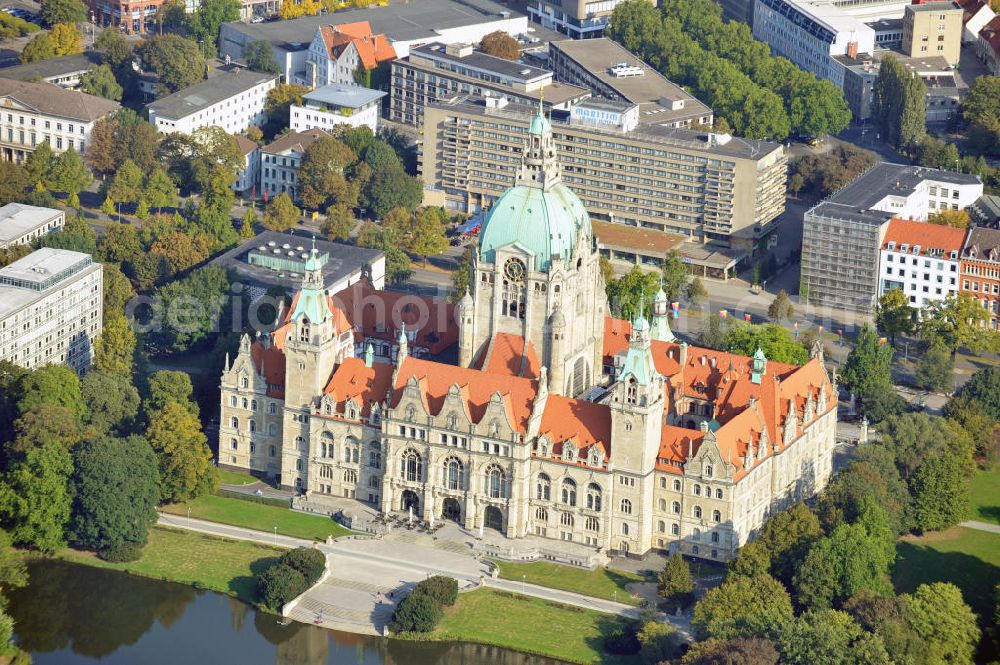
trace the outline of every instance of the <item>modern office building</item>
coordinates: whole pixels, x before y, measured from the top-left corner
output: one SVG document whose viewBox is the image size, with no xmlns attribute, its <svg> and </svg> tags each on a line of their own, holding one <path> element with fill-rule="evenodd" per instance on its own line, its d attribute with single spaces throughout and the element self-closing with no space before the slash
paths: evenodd
<svg viewBox="0 0 1000 665">
<path fill-rule="evenodd" d="M 901 289 L 908 298 L 911 306 L 919 309 L 933 302 L 945 300 L 959 291 L 959 261 L 967 230 L 942 225 L 898 219 L 891 219 L 886 229 L 879 257 L 879 298 L 892 289 Z"/>
<path fill-rule="evenodd" d="M 526 16 L 492 0 L 413 0 L 394 4 L 389 8 L 374 6 L 357 9 L 345 9 L 334 13 L 266 23 L 250 23 L 239 21 L 223 24 L 220 33 L 220 54 L 239 62 L 244 61 L 244 48 L 252 42 L 261 41 L 271 44 L 284 81 L 306 81 L 307 63 L 311 45 L 318 29 L 326 26 L 367 22 L 373 34 L 384 35 L 398 58 L 406 58 L 411 48 L 431 43 L 478 43 L 485 35 L 498 30 L 514 36 L 527 35 L 529 22 Z"/>
<path fill-rule="evenodd" d="M 297 174 L 306 149 L 319 138 L 328 137 L 328 133 L 320 129 L 311 129 L 301 132 L 290 132 L 280 137 L 270 144 L 261 149 L 261 192 L 264 196 L 272 198 L 286 191 L 293 199 L 297 199 Z"/>
<path fill-rule="evenodd" d="M 217 126 L 232 134 L 243 132 L 251 125 L 261 127 L 266 121 L 265 105 L 267 92 L 274 88 L 278 78 L 272 74 L 254 72 L 250 70 L 237 70 L 210 78 L 156 100 L 147 106 L 149 122 L 161 132 L 191 134 L 199 128 Z"/>
<path fill-rule="evenodd" d="M 996 331 L 1000 322 L 1000 230 L 990 228 L 974 227 L 969 230 L 961 256 L 961 292 L 971 295 L 979 301 L 988 313 L 987 326 Z"/>
<path fill-rule="evenodd" d="M 572 0 L 565 2 L 558 0 L 528 0 L 527 11 L 532 21 L 541 24 L 544 28 L 558 32 L 574 39 L 590 39 L 602 37 L 614 8 L 623 0 L 601 0 L 597 2 L 589 2 L 585 0 Z"/>
<path fill-rule="evenodd" d="M 882 162 L 804 214 L 800 284 L 800 297 L 811 304 L 872 314 L 879 291 L 879 253 L 885 242 L 885 236 L 891 218 L 925 221 L 929 214 L 946 209 L 966 209 L 982 195 L 983 185 L 977 176 L 953 172 Z"/>
<path fill-rule="evenodd" d="M 322 26 L 317 29 L 309 48 L 304 80 L 298 82 L 311 88 L 333 84 L 352 85 L 359 83 L 359 77 L 367 76 L 378 67 L 396 58 L 395 51 L 384 34 L 373 34 L 368 20 L 352 23 Z"/>
<path fill-rule="evenodd" d="M 906 6 L 903 21 L 902 51 L 911 57 L 939 56 L 944 58 L 949 65 L 958 65 L 963 31 L 963 9 L 956 1 L 930 1 Z"/>
<path fill-rule="evenodd" d="M 91 129 L 96 121 L 120 108 L 117 102 L 77 91 L 65 89 L 54 84 L 31 82 L 0 78 L 0 159 L 20 163 L 41 143 L 47 141 L 54 153 L 59 154 L 71 148 L 81 154 L 85 153 Z"/>
<path fill-rule="evenodd" d="M 678 234 L 688 239 L 753 252 L 773 228 L 771 223 L 784 209 L 786 178 L 786 153 L 780 144 L 640 123 L 629 132 L 619 127 L 577 121 L 568 113 L 556 113 L 552 119 L 554 137 L 561 154 L 562 179 L 575 190 L 592 218 Z M 488 100 L 464 99 L 430 106 L 425 114 L 420 169 L 426 186 L 443 196 L 442 204 L 454 210 L 473 214 L 492 206 L 517 175 L 525 137 L 536 107 L 514 104 L 488 104 Z"/>
<path fill-rule="evenodd" d="M 836 387 L 827 374 L 820 344 L 802 367 L 768 361 L 760 350 L 752 358 L 672 342 L 666 294 L 656 293 L 650 321 L 641 314 L 632 322 L 609 318 L 599 255 L 585 207 L 562 179 L 553 130 L 539 112 L 531 121 L 517 179 L 487 216 L 473 252 L 468 292 L 454 308 L 456 321 L 446 326 L 458 339 L 458 365 L 414 356 L 411 327 L 399 325 L 378 291 L 368 292 L 368 304 L 384 313 L 379 323 L 398 327 L 392 362 L 376 362 L 374 344 L 354 355 L 366 325 L 324 290 L 316 251 L 307 258 L 301 288 L 274 332 L 254 342 L 247 335 L 221 375 L 219 465 L 275 478 L 318 511 L 333 511 L 352 498 L 385 515 L 408 515 L 431 524 L 449 519 L 470 530 L 494 530 L 509 540 L 508 552 L 527 546 L 551 559 L 596 563 L 611 553 L 641 555 L 654 549 L 723 562 L 757 534 L 769 516 L 821 491 L 831 477 L 837 413 Z"/>
<path fill-rule="evenodd" d="M 29 245 L 36 239 L 46 234 L 62 230 L 65 223 L 65 213 L 61 210 L 34 206 L 18 203 L 8 203 L 0 208 L 0 249 L 7 249 L 16 245 Z"/>
<path fill-rule="evenodd" d="M 295 133 L 315 128 L 331 131 L 339 125 L 346 125 L 351 127 L 368 126 L 373 132 L 377 132 L 381 98 L 387 96 L 385 92 L 351 84 L 330 84 L 304 94 L 302 104 L 291 104 L 290 109 L 290 127 Z"/>
<path fill-rule="evenodd" d="M 102 329 L 103 289 L 103 267 L 88 254 L 60 249 L 42 248 L 0 270 L 0 359 L 31 369 L 47 364 L 65 363 L 82 375 L 89 368 L 94 354 L 95 341 Z"/>
<path fill-rule="evenodd" d="M 616 42 L 606 38 L 585 40 L 568 40 L 550 42 L 548 65 L 557 81 L 579 86 L 593 91 L 594 95 L 608 100 L 639 106 L 639 123 L 681 128 L 695 125 L 712 126 L 713 111 L 681 87 L 663 77 L 660 73 Z"/>
<path fill-rule="evenodd" d="M 482 53 L 469 44 L 443 44 L 435 43 L 412 49 L 409 56 L 392 62 L 392 84 L 390 106 L 390 120 L 420 126 L 423 120 L 424 109 L 431 103 L 467 96 L 488 96 L 537 105 L 541 103 L 548 109 L 568 110 L 573 104 L 590 96 L 591 92 L 587 88 L 555 82 L 552 72 L 540 68 Z"/>
</svg>

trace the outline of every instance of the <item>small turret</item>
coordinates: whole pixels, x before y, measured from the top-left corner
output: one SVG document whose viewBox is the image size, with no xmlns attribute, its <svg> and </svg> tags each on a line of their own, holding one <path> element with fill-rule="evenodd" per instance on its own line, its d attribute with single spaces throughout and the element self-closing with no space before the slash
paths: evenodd
<svg viewBox="0 0 1000 665">
<path fill-rule="evenodd" d="M 652 339 L 664 342 L 671 342 L 676 341 L 669 324 L 669 306 L 667 297 L 661 285 L 654 297 L 652 312 L 652 322 L 650 335 Z"/>
<path fill-rule="evenodd" d="M 766 372 L 767 360 L 761 348 L 758 347 L 753 357 L 751 379 L 752 383 L 760 385 Z"/>
<path fill-rule="evenodd" d="M 405 324 L 401 326 L 397 341 L 398 345 L 397 360 L 397 366 L 401 365 L 408 355 L 408 342 Z"/>
<path fill-rule="evenodd" d="M 374 361 L 374 348 L 372 344 L 368 343 L 365 349 L 364 363 L 367 368 L 372 368 Z"/>
</svg>

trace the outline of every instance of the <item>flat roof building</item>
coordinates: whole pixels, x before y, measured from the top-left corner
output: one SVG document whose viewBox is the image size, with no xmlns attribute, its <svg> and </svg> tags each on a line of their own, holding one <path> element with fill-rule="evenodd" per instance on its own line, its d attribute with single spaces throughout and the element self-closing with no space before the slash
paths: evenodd
<svg viewBox="0 0 1000 665">
<path fill-rule="evenodd" d="M 24 81 L 52 83 L 66 89 L 75 89 L 79 87 L 82 75 L 102 63 L 103 55 L 96 51 L 86 51 L 78 54 L 69 55 L 17 65 L 0 69 L 0 77 Z"/>
<path fill-rule="evenodd" d="M 200 82 L 154 101 L 147 108 L 150 123 L 163 133 L 179 132 L 190 135 L 199 128 L 217 126 L 232 134 L 242 132 L 252 125 L 260 126 L 267 120 L 264 110 L 267 92 L 275 87 L 277 79 L 276 75 L 245 70 L 236 70 Z"/>
<path fill-rule="evenodd" d="M 368 126 L 373 132 L 377 132 L 380 107 L 380 101 L 388 93 L 356 85 L 332 84 L 323 86 L 303 95 L 303 104 L 292 104 L 290 108 L 290 128 L 296 132 L 314 128 L 330 130 L 339 125 L 347 125 L 353 127 Z"/>
<path fill-rule="evenodd" d="M 716 243 L 750 253 L 771 230 L 773 220 L 785 209 L 786 155 L 780 144 L 641 123 L 632 130 L 577 120 L 567 112 L 554 112 L 551 119 L 554 139 L 560 153 L 562 178 L 579 196 L 591 218 L 677 234 L 697 243 Z M 420 168 L 428 194 L 437 194 L 448 208 L 473 214 L 490 207 L 515 178 L 528 129 L 537 106 L 521 104 L 491 104 L 489 100 L 468 98 L 430 105 L 425 113 Z"/>
<path fill-rule="evenodd" d="M 0 270 L 0 359 L 31 369 L 47 364 L 64 362 L 81 374 L 89 368 L 93 357 L 95 340 L 102 330 L 103 284 L 103 265 L 95 262 L 89 254 L 60 249 L 42 248 Z"/>
<path fill-rule="evenodd" d="M 893 289 L 901 289 L 912 307 L 921 308 L 931 303 L 944 300 L 959 291 L 959 260 L 967 230 L 924 222 L 894 219 L 888 223 L 879 255 L 879 297 Z"/>
<path fill-rule="evenodd" d="M 714 111 L 680 86 L 670 81 L 646 63 L 616 42 L 606 38 L 581 41 L 566 40 L 549 43 L 549 63 L 556 80 L 590 89 L 597 96 L 611 100 L 639 105 L 639 123 L 663 125 L 670 127 L 687 127 L 698 124 L 712 126 Z"/>
<path fill-rule="evenodd" d="M 957 2 L 947 1 L 938 1 L 926 2 L 919 0 L 914 4 L 906 6 L 903 21 L 902 51 L 912 57 L 940 56 L 944 58 L 949 65 L 958 65 L 963 33 L 963 9 Z"/>
<path fill-rule="evenodd" d="M 872 314 L 879 289 L 879 254 L 890 219 L 896 218 L 923 221 L 932 213 L 947 209 L 966 209 L 982 194 L 983 186 L 978 176 L 934 169 L 882 162 L 804 214 L 800 284 L 800 298 L 812 304 Z"/>
<path fill-rule="evenodd" d="M 0 249 L 6 249 L 15 245 L 28 245 L 35 239 L 49 233 L 61 230 L 65 223 L 65 214 L 62 210 L 34 206 L 18 203 L 10 203 L 0 207 Z"/>
<path fill-rule="evenodd" d="M 526 34 L 528 30 L 528 17 L 492 0 L 412 0 L 387 7 L 374 6 L 288 20 L 256 24 L 237 21 L 223 24 L 220 33 L 220 54 L 242 62 L 244 58 L 244 47 L 255 41 L 264 41 L 271 44 L 285 81 L 307 80 L 306 64 L 311 43 L 318 29 L 324 26 L 367 21 L 374 34 L 385 34 L 398 58 L 406 57 L 412 47 L 430 43 L 477 43 L 487 34 L 499 30 L 514 36 Z"/>
</svg>

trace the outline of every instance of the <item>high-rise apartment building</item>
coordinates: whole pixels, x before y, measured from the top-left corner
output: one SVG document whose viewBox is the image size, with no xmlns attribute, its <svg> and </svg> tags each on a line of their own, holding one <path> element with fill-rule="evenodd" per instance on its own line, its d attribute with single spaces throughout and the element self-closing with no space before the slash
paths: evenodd
<svg viewBox="0 0 1000 665">
<path fill-rule="evenodd" d="M 46 364 L 65 363 L 81 374 L 89 368 L 94 353 L 95 341 L 102 329 L 103 291 L 103 267 L 88 254 L 60 249 L 42 248 L 0 270 L 0 358 L 30 369 Z"/>
<path fill-rule="evenodd" d="M 617 126 L 587 121 L 582 115 L 552 114 L 552 131 L 561 155 L 562 179 L 573 188 L 593 218 L 679 234 L 696 241 L 718 243 L 751 251 L 771 229 L 770 224 L 785 208 L 786 155 L 781 144 L 639 123 L 628 132 Z M 488 100 L 467 99 L 429 106 L 425 113 L 420 168 L 426 186 L 437 189 L 449 208 L 473 213 L 491 206 L 514 180 L 521 159 L 525 137 L 535 109 L 521 104 L 488 104 Z"/>
</svg>

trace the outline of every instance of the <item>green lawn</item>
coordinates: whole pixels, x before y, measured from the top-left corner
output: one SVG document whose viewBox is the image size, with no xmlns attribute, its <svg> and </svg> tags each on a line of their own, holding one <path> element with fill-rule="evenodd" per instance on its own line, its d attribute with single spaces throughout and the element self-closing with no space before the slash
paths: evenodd
<svg viewBox="0 0 1000 665">
<path fill-rule="evenodd" d="M 951 582 L 960 588 L 966 601 L 980 617 L 981 622 L 992 618 L 994 609 L 994 589 L 1000 581 L 1000 535 L 961 527 L 956 527 L 947 531 L 929 534 L 921 537 L 906 536 L 897 543 L 897 560 L 895 564 L 893 579 L 897 592 L 912 592 L 919 584 L 939 581 Z"/>
<path fill-rule="evenodd" d="M 456 605 L 447 609 L 440 624 L 430 637 L 436 640 L 452 640 L 494 645 L 578 663 L 600 663 L 615 664 L 638 663 L 635 658 L 609 656 L 601 651 L 602 638 L 619 620 L 609 615 L 547 602 L 540 599 L 515 596 L 489 589 L 479 589 L 474 591 L 460 594 Z"/>
<path fill-rule="evenodd" d="M 253 483 L 258 481 L 258 479 L 246 473 L 237 472 L 221 469 L 219 469 L 220 482 L 224 484 L 235 485 L 243 485 Z"/>
<path fill-rule="evenodd" d="M 643 581 L 642 577 L 636 574 L 603 568 L 590 570 L 548 562 L 514 563 L 497 561 L 501 578 L 518 581 L 524 580 L 528 583 L 587 595 L 621 602 L 633 605 L 640 605 L 640 599 L 629 594 L 625 587 L 628 583 Z"/>
<path fill-rule="evenodd" d="M 1000 465 L 991 470 L 979 471 L 973 478 L 971 492 L 971 502 L 970 519 L 996 524 L 1000 524 Z"/>
<path fill-rule="evenodd" d="M 325 540 L 330 534 L 335 538 L 350 532 L 328 517 L 296 512 L 285 508 L 232 498 L 210 495 L 199 498 L 187 503 L 166 505 L 161 508 L 164 512 L 186 516 L 189 506 L 191 510 L 190 517 L 272 533 L 276 527 L 279 534 L 314 540 Z"/>
<path fill-rule="evenodd" d="M 101 560 L 91 553 L 68 549 L 57 555 L 67 561 L 128 572 L 143 576 L 194 585 L 232 595 L 252 604 L 256 604 L 256 598 L 254 574 L 274 562 L 283 550 L 250 542 L 229 540 L 182 530 L 154 527 L 149 534 L 149 540 L 140 559 L 130 563 L 111 563 Z"/>
</svg>

